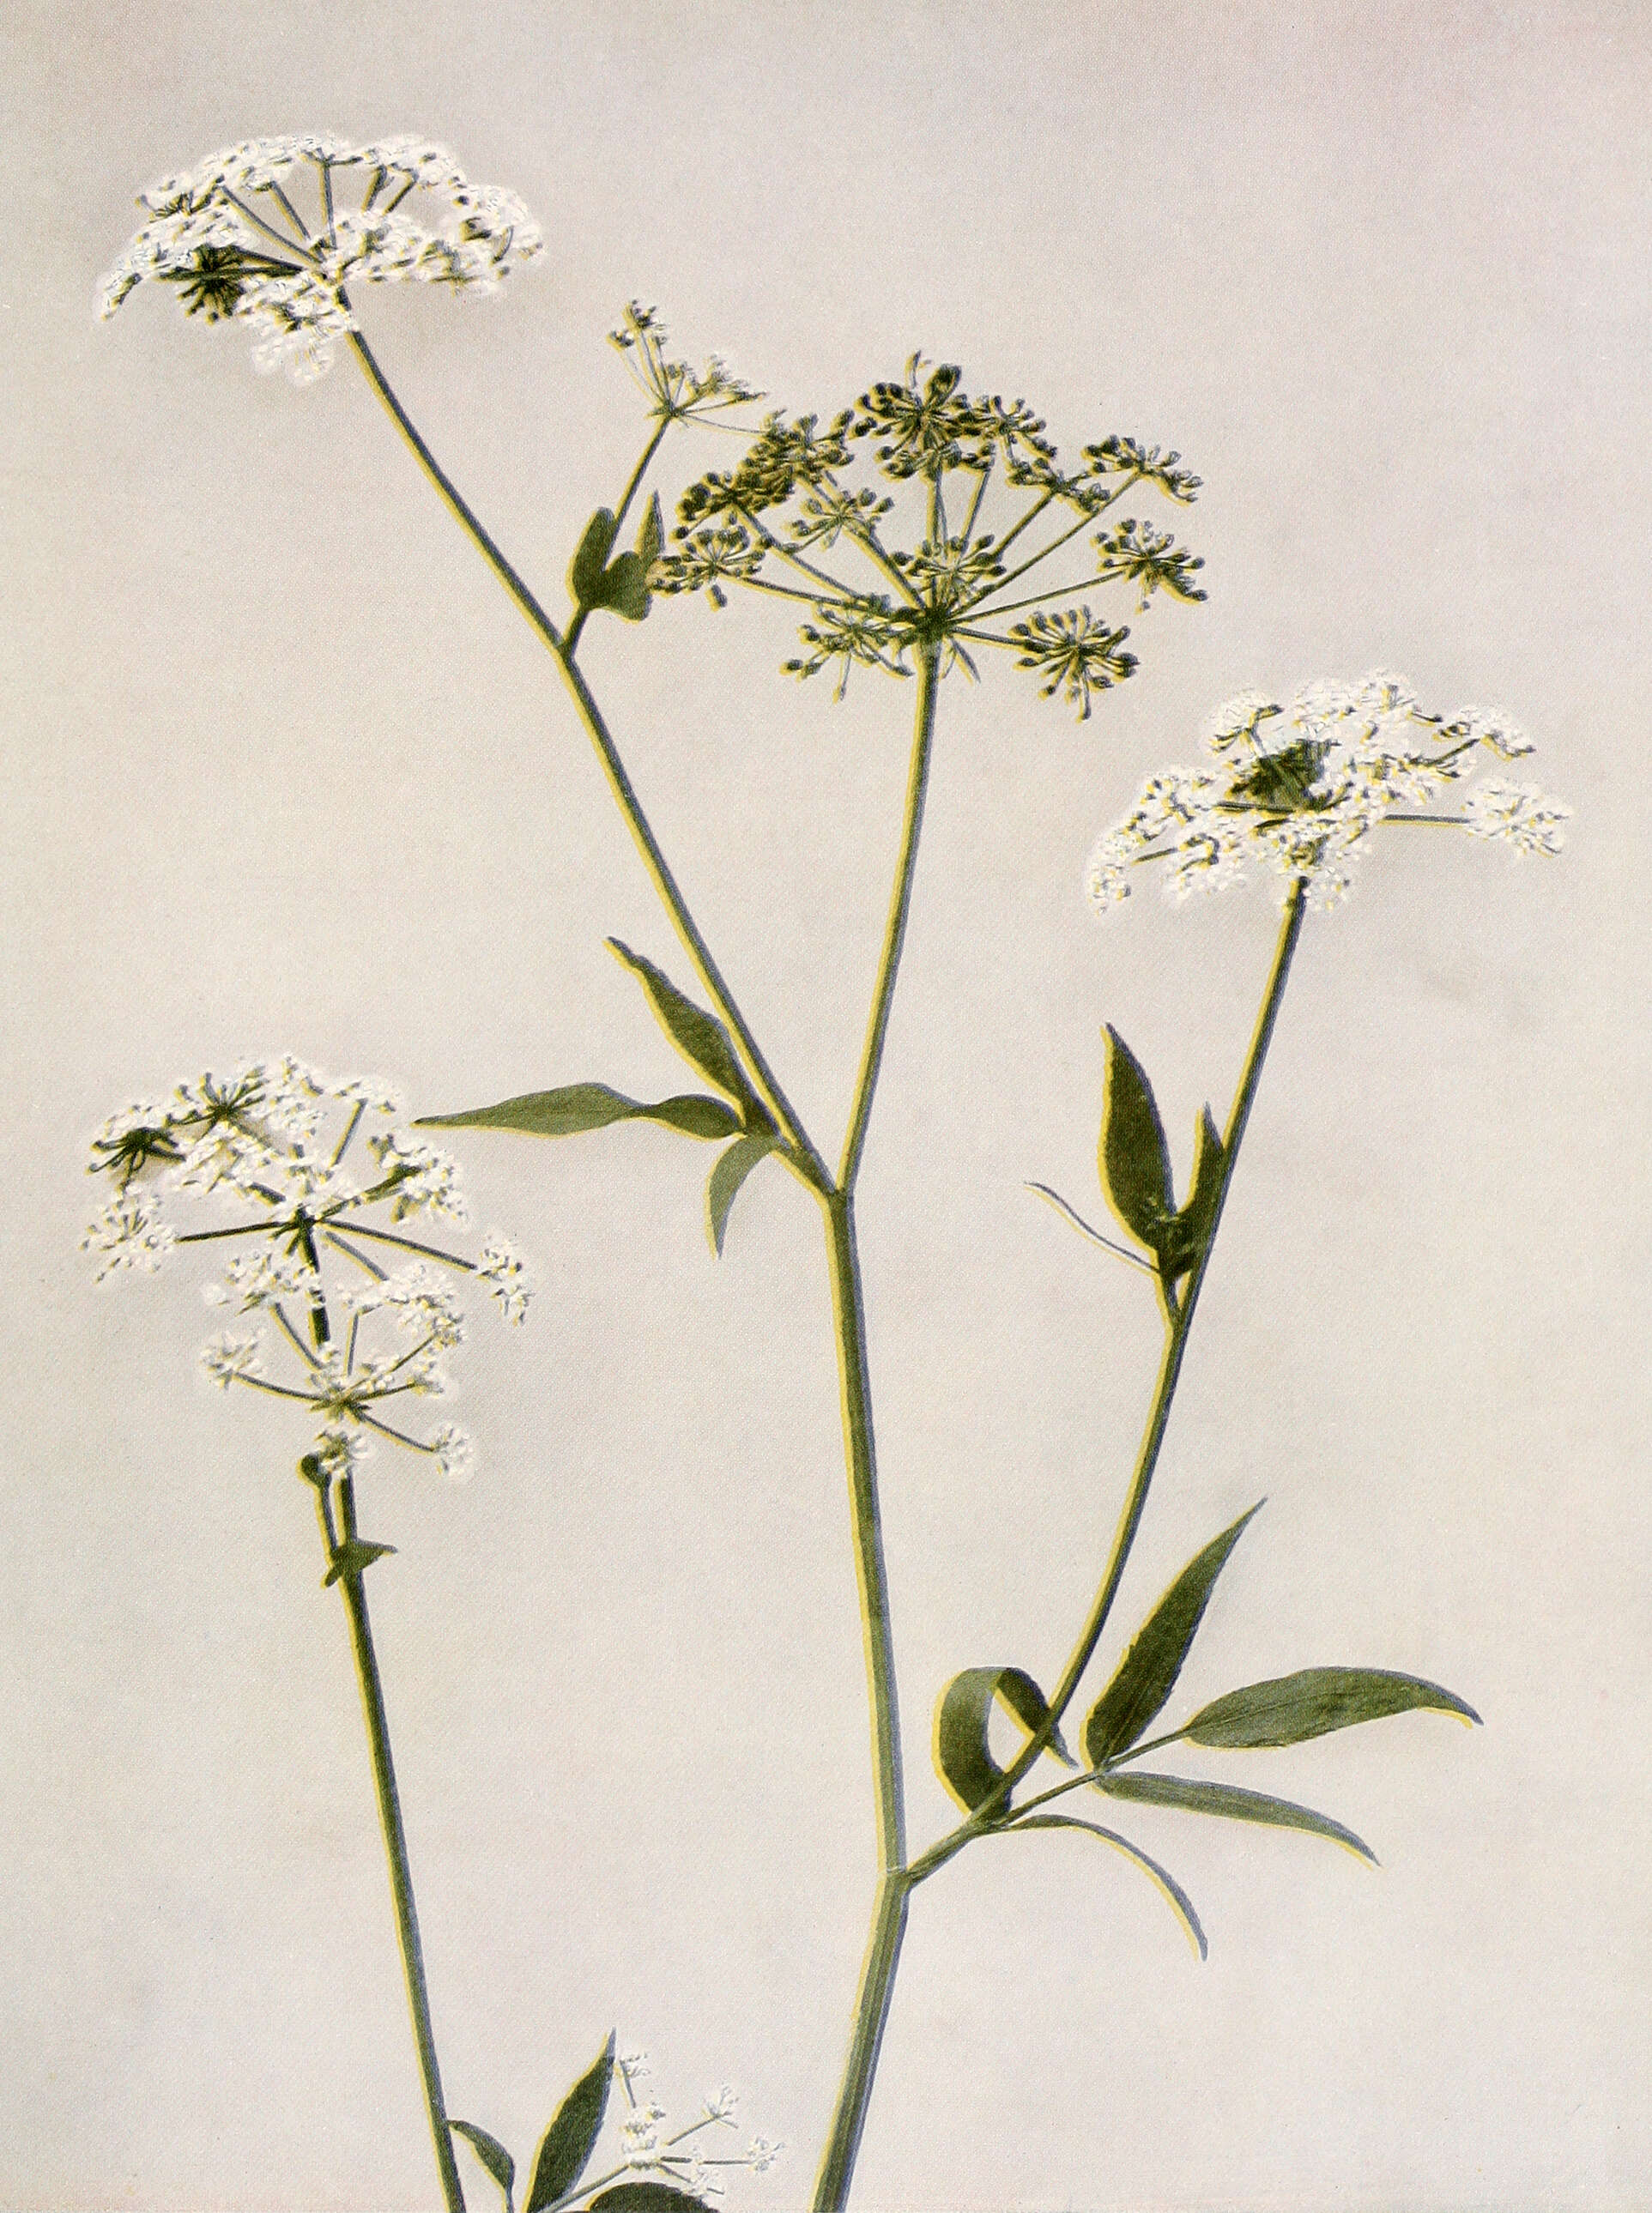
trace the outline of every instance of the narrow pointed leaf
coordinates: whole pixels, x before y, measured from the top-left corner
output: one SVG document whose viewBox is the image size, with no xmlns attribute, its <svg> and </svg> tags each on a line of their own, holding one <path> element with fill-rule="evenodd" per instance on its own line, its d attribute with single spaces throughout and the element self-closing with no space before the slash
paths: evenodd
<svg viewBox="0 0 1652 2213">
<path fill-rule="evenodd" d="M 674 2213 L 674 2209 L 687 2209 L 689 2213 L 705 2213 L 706 2200 L 671 2186 L 651 2182 L 626 2182 L 606 2191 L 589 2201 L 588 2213 Z"/>
<path fill-rule="evenodd" d="M 1004 1773 L 990 1753 L 987 1728 L 994 1704 L 998 1702 L 1019 1722 L 1029 1736 L 1044 1725 L 1049 1709 L 1039 1686 L 1026 1672 L 1013 1667 L 994 1666 L 964 1670 L 947 1686 L 937 1705 L 932 1753 L 937 1771 L 954 1799 L 971 1814 L 995 1790 Z M 1051 1747 L 1069 1765 L 1075 1764 L 1057 1731 Z"/>
<path fill-rule="evenodd" d="M 616 532 L 616 518 L 612 510 L 600 507 L 591 517 L 568 570 L 570 590 L 577 605 L 588 608 L 600 604 L 603 576 Z"/>
<path fill-rule="evenodd" d="M 337 1548 L 322 1583 L 322 1588 L 330 1588 L 342 1579 L 357 1577 L 377 1559 L 394 1552 L 396 1549 L 393 1545 L 352 1539 L 347 1539 Z"/>
<path fill-rule="evenodd" d="M 1070 1829 L 1084 1832 L 1115 1847 L 1146 1871 L 1162 1891 L 1180 1919 L 1202 1961 L 1208 1959 L 1208 1943 L 1197 1912 L 1186 1893 L 1165 1868 L 1125 1838 L 1106 1827 L 1071 1815 L 1035 1814 L 1021 1818 L 1008 1833 L 1015 1833 L 1021 1829 Z"/>
<path fill-rule="evenodd" d="M 501 2189 L 505 2198 L 508 2212 L 511 2205 L 515 2172 L 514 2159 L 505 2147 L 483 2128 L 464 2121 L 449 2119 L 448 2125 L 454 2133 L 461 2136 L 471 2143 L 484 2167 Z"/>
<path fill-rule="evenodd" d="M 539 2147 L 528 2198 L 522 2213 L 538 2213 L 572 2189 L 587 2166 L 600 2131 L 613 2071 L 615 2039 L 612 2033 L 597 2060 L 568 2094 Z"/>
<path fill-rule="evenodd" d="M 729 1212 L 740 1188 L 756 1166 L 775 1148 L 773 1139 L 765 1134 L 742 1137 L 719 1154 L 708 1183 L 708 1231 L 715 1254 L 721 1258 Z"/>
<path fill-rule="evenodd" d="M 690 1001 L 653 962 L 633 952 L 618 939 L 609 938 L 610 948 L 638 978 L 663 1028 L 683 1056 L 741 1106 L 745 1125 L 749 1131 L 774 1128 L 772 1119 L 759 1100 L 736 1057 L 728 1033 L 721 1022 Z"/>
<path fill-rule="evenodd" d="M 1100 1766 L 1138 1741 L 1170 1696 L 1201 1622 L 1217 1578 L 1248 1521 L 1259 1509 L 1260 1502 L 1197 1554 L 1170 1586 L 1128 1650 L 1122 1663 L 1087 1721 L 1083 1741 L 1091 1765 Z"/>
<path fill-rule="evenodd" d="M 681 1094 L 657 1102 L 637 1101 L 600 1082 L 585 1082 L 514 1097 L 488 1106 L 454 1113 L 418 1118 L 418 1126 L 491 1128 L 546 1137 L 560 1137 L 584 1133 L 629 1119 L 652 1119 L 697 1137 L 712 1139 L 733 1136 L 743 1126 L 738 1115 L 722 1101 L 701 1094 Z"/>
<path fill-rule="evenodd" d="M 1440 1686 L 1403 1673 L 1363 1668 L 1320 1667 L 1248 1686 L 1229 1693 L 1199 1710 L 1182 1733 L 1189 1740 L 1202 1746 L 1227 1748 L 1271 1747 L 1289 1745 L 1359 1723 L 1414 1710 L 1443 1710 L 1478 1724 L 1480 1717 L 1471 1707 Z"/>
<path fill-rule="evenodd" d="M 1375 1864 L 1377 1856 L 1351 1831 L 1331 1819 L 1295 1803 L 1234 1786 L 1148 1773 L 1117 1772 L 1097 1778 L 1097 1787 L 1110 1796 L 1140 1803 L 1304 1831 L 1343 1844 Z"/>
<path fill-rule="evenodd" d="M 636 550 L 637 558 L 643 565 L 645 574 L 661 557 L 664 541 L 663 519 L 659 497 L 656 491 L 650 499 L 639 529 Z"/>
<path fill-rule="evenodd" d="M 1224 1149 L 1208 1105 L 1202 1111 L 1196 1131 L 1192 1178 L 1188 1202 L 1176 1216 L 1167 1237 L 1163 1256 L 1166 1271 L 1173 1278 L 1189 1273 L 1198 1265 L 1212 1232 L 1224 1162 Z"/>
<path fill-rule="evenodd" d="M 1116 1030 L 1108 1025 L 1106 1087 L 1099 1159 L 1102 1188 L 1119 1221 L 1145 1246 L 1156 1250 L 1173 1211 L 1170 1165 L 1165 1133 L 1147 1075 Z"/>
</svg>

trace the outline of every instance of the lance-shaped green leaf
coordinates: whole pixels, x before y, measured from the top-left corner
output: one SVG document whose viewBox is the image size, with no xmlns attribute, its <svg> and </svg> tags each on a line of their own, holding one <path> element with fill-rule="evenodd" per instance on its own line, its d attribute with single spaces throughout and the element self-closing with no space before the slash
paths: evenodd
<svg viewBox="0 0 1652 2213">
<path fill-rule="evenodd" d="M 488 1106 L 449 1114 L 420 1117 L 417 1126 L 490 1128 L 546 1137 L 562 1137 L 589 1131 L 629 1119 L 651 1119 L 700 1139 L 719 1139 L 736 1134 L 743 1125 L 738 1114 L 721 1100 L 702 1094 L 682 1094 L 655 1102 L 637 1101 L 600 1082 L 585 1082 L 515 1096 Z"/>
<path fill-rule="evenodd" d="M 502 2191 L 505 2199 L 506 2213 L 513 2213 L 513 2194 L 515 2168 L 513 2157 L 500 2142 L 479 2126 L 460 2120 L 450 2119 L 448 2124 L 450 2130 L 466 2139 L 472 2145 L 484 2167 Z"/>
<path fill-rule="evenodd" d="M 1165 1237 L 1161 1257 L 1164 1272 L 1173 1280 L 1191 1272 L 1198 1265 L 1214 1228 L 1216 1203 L 1222 1179 L 1225 1150 L 1208 1105 L 1202 1111 L 1196 1130 L 1192 1178 L 1188 1201 L 1174 1217 Z"/>
<path fill-rule="evenodd" d="M 1303 1831 L 1339 1843 L 1375 1864 L 1377 1856 L 1354 1832 L 1330 1818 L 1290 1801 L 1232 1785 L 1184 1779 L 1160 1774 L 1122 1771 L 1097 1777 L 1097 1787 L 1108 1795 L 1134 1802 Z"/>
<path fill-rule="evenodd" d="M 671 2186 L 650 2182 L 629 2182 L 618 2185 L 590 2200 L 587 2213 L 704 2213 L 706 2200 Z"/>
<path fill-rule="evenodd" d="M 707 1195 L 709 1235 L 715 1254 L 721 1258 L 728 1216 L 735 1199 L 744 1181 L 763 1158 L 776 1149 L 773 1137 L 761 1133 L 741 1137 L 720 1154 L 709 1179 Z"/>
<path fill-rule="evenodd" d="M 1201 1622 L 1215 1584 L 1241 1533 L 1261 1505 L 1259 1502 L 1208 1545 L 1185 1568 L 1161 1599 L 1087 1721 L 1083 1742 L 1091 1765 L 1100 1767 L 1137 1742 L 1170 1695 Z"/>
<path fill-rule="evenodd" d="M 744 1126 L 751 1132 L 775 1130 L 774 1121 L 751 1085 L 735 1054 L 727 1030 L 717 1019 L 690 1001 L 651 960 L 634 953 L 620 941 L 611 937 L 607 942 L 614 954 L 637 976 L 663 1028 L 682 1055 L 739 1105 Z"/>
<path fill-rule="evenodd" d="M 1024 1816 L 1004 1833 L 1014 1834 L 1023 1829 L 1071 1829 L 1087 1833 L 1113 1846 L 1147 1873 L 1161 1891 L 1179 1917 L 1201 1960 L 1208 1959 L 1208 1943 L 1198 1915 L 1186 1892 L 1164 1867 L 1125 1837 L 1106 1826 L 1073 1816 L 1040 1814 Z"/>
<path fill-rule="evenodd" d="M 1480 1717 L 1469 1705 L 1438 1685 L 1403 1673 L 1364 1668 L 1320 1667 L 1239 1688 L 1199 1710 L 1180 1734 L 1200 1746 L 1227 1748 L 1277 1747 L 1293 1744 L 1350 1726 L 1409 1710 L 1429 1710 L 1450 1713 L 1478 1725 Z"/>
<path fill-rule="evenodd" d="M 1115 1028 L 1106 1029 L 1107 1042 L 1106 1084 L 1099 1160 L 1103 1192 L 1119 1222 L 1141 1242 L 1156 1252 L 1173 1212 L 1170 1164 L 1165 1134 L 1149 1078 Z"/>
<path fill-rule="evenodd" d="M 937 1771 L 950 1793 L 966 1813 L 973 1813 L 999 1785 L 1004 1771 L 992 1758 L 988 1743 L 988 1726 L 995 1702 L 1002 1705 L 1031 1736 L 1045 1724 L 1050 1710 L 1039 1687 L 1027 1673 L 1015 1667 L 997 1666 L 966 1669 L 952 1680 L 937 1704 L 932 1753 Z M 1052 1736 L 1052 1747 L 1068 1765 L 1075 1765 L 1058 1730 Z"/>
<path fill-rule="evenodd" d="M 647 573 L 660 558 L 664 542 L 663 521 L 660 500 L 657 492 L 651 497 L 639 530 L 636 550 L 637 557 Z"/>
<path fill-rule="evenodd" d="M 569 2093 L 540 2143 L 524 2213 L 539 2213 L 572 2189 L 588 2162 L 601 2126 L 613 2071 L 615 2039 L 612 2032 L 598 2059 Z"/>
<path fill-rule="evenodd" d="M 600 606 L 602 579 L 617 530 L 615 513 L 605 507 L 596 510 L 590 519 L 570 564 L 568 578 L 570 594 L 582 608 Z"/>
</svg>

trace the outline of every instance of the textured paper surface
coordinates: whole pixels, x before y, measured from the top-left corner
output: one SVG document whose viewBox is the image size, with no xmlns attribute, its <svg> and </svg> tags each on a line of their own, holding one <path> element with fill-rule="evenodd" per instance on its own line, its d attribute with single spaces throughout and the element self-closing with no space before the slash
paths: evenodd
<svg viewBox="0 0 1652 2213">
<path fill-rule="evenodd" d="M 1185 533 L 1208 558 L 1209 604 L 1139 619 L 1143 672 L 1091 720 L 995 662 L 979 690 L 948 686 L 906 959 L 860 1199 L 913 1831 L 939 1832 L 928 1755 L 936 1691 L 958 1667 L 1012 1658 L 1046 1677 L 1066 1650 L 1110 1536 L 1150 1380 L 1156 1328 L 1136 1280 L 1067 1232 L 1023 1185 L 1094 1200 L 1101 1024 L 1112 1021 L 1150 1067 L 1179 1143 L 1239 1070 L 1276 917 L 1263 887 L 1180 912 L 1143 898 L 1102 925 L 1081 895 L 1094 835 L 1249 683 L 1402 669 L 1427 701 L 1503 705 L 1541 740 L 1536 772 L 1577 812 L 1566 857 L 1521 866 L 1466 841 L 1393 838 L 1339 913 L 1309 923 L 1125 1596 L 1121 1629 L 1210 1533 L 1270 1497 L 1218 1592 L 1187 1685 L 1198 1695 L 1320 1661 L 1415 1668 L 1468 1697 L 1483 1730 L 1412 1716 L 1245 1771 L 1328 1808 L 1372 1840 L 1379 1871 L 1304 1839 L 1155 1817 L 1139 1824 L 1199 1902 L 1210 1963 L 1192 1960 L 1152 1889 L 1082 1838 L 991 1843 L 917 1896 L 856 2202 L 874 2209 L 1632 2209 L 1648 2200 L 1646 1289 L 1647 121 L 1652 52 L 1637 6 L 15 6 L 9 13 L 4 1885 L 0 2196 L 15 2208 L 411 2207 L 435 2196 L 347 1649 L 279 1411 L 210 1393 L 193 1366 L 208 1319 L 190 1269 L 90 1290 L 84 1137 L 125 1099 L 204 1068 L 286 1050 L 396 1078 L 430 1112 L 582 1077 L 670 1088 L 679 1073 L 603 946 L 674 947 L 552 664 L 435 500 L 348 361 L 314 390 L 254 375 L 243 336 L 188 325 L 146 292 L 110 326 L 89 312 L 151 178 L 252 134 L 418 130 L 535 210 L 550 249 L 496 301 L 383 295 L 366 303 L 371 338 L 401 395 L 503 545 L 557 604 L 572 546 L 626 472 L 641 415 L 604 334 L 628 296 L 657 303 L 694 357 L 716 348 L 789 408 L 844 405 L 918 348 L 1027 397 L 1072 449 L 1111 429 L 1179 447 L 1207 486 Z M 533 1255 L 544 1288 L 523 1339 L 479 1347 L 458 1411 L 477 1434 L 473 1483 L 455 1492 L 381 1463 L 374 1526 L 400 1546 L 374 1599 L 451 2106 L 521 2155 L 616 2023 L 648 2047 L 662 2103 L 740 2087 L 748 2123 L 791 2146 L 765 2185 L 735 2179 L 728 2207 L 806 2204 L 853 1997 L 873 1859 L 865 1717 L 820 1224 L 805 1195 L 760 1172 L 719 1265 L 701 1227 L 705 1154 L 633 1126 L 562 1146 L 467 1139 L 477 1213 Z M 590 677 L 709 936 L 805 1116 L 832 1131 L 848 1100 L 893 859 L 910 698 L 858 678 L 835 705 L 779 674 L 786 622 L 750 606 L 594 623 Z M 667 454 L 667 491 L 720 460 L 706 436 Z"/>
</svg>

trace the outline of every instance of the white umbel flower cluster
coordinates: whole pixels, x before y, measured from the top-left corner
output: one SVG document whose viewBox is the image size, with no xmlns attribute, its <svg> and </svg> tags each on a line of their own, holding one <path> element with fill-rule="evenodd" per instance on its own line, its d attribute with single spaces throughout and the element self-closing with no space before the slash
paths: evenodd
<svg viewBox="0 0 1652 2213">
<path fill-rule="evenodd" d="M 617 2164 L 600 2178 L 604 2184 L 620 2175 L 645 2179 L 662 2192 L 679 2193 L 706 2201 L 725 2196 L 724 2178 L 731 2169 L 765 2174 L 773 2167 L 784 2147 L 761 2136 L 753 2137 L 743 2152 L 718 2154 L 708 2146 L 728 2140 L 715 2132 L 736 2130 L 737 2093 L 726 2083 L 704 2099 L 698 2118 L 674 2128 L 662 2105 L 637 2094 L 636 2084 L 653 2073 L 646 2052 L 631 2050 L 616 2057 L 613 2075 L 625 2097 L 618 2132 Z M 594 2186 L 588 2181 L 581 2185 L 581 2191 Z"/>
<path fill-rule="evenodd" d="M 1256 690 L 1241 692 L 1219 710 L 1206 731 L 1212 767 L 1169 767 L 1148 780 L 1130 814 L 1100 838 L 1090 859 L 1087 889 L 1102 911 L 1130 896 L 1138 865 L 1163 861 L 1165 893 L 1175 899 L 1235 884 L 1259 858 L 1291 884 L 1304 883 L 1314 905 L 1333 905 L 1350 887 L 1350 867 L 1372 829 L 1386 822 L 1456 825 L 1479 837 L 1501 839 L 1520 854 L 1558 852 L 1570 811 L 1528 785 L 1488 780 L 1466 792 L 1460 813 L 1436 811 L 1448 789 L 1473 775 L 1481 747 L 1506 760 L 1533 752 L 1532 743 L 1506 715 L 1470 708 L 1450 718 L 1423 711 L 1405 680 L 1380 670 L 1353 684 L 1320 680 L 1303 687 L 1288 706 Z"/>
<path fill-rule="evenodd" d="M 91 1171 L 109 1176 L 116 1189 L 82 1241 L 99 1259 L 97 1281 L 121 1270 L 152 1271 L 181 1245 L 206 1244 L 224 1264 L 204 1296 L 253 1324 L 219 1335 L 201 1355 L 207 1378 L 226 1390 L 240 1384 L 303 1406 L 314 1430 L 314 1456 L 326 1471 L 348 1473 L 377 1437 L 423 1455 L 446 1478 L 461 1480 L 471 1463 L 469 1439 L 450 1424 L 425 1436 L 409 1432 L 403 1404 L 448 1390 L 442 1356 L 463 1341 L 466 1318 L 456 1289 L 467 1278 L 495 1298 L 508 1321 L 522 1320 L 533 1288 L 525 1265 L 503 1237 L 490 1235 L 475 1260 L 406 1235 L 399 1226 L 411 1216 L 465 1220 L 455 1163 L 405 1128 L 375 1131 L 363 1147 L 377 1167 L 353 1176 L 345 1163 L 365 1120 L 396 1116 L 399 1102 L 385 1087 L 353 1079 L 335 1082 L 290 1056 L 180 1082 L 167 1103 L 139 1102 L 113 1116 L 91 1143 Z M 210 1229 L 183 1230 L 166 1217 L 169 1202 L 212 1198 L 229 1207 L 233 1218 Z"/>
<path fill-rule="evenodd" d="M 407 282 L 489 292 L 543 249 L 542 235 L 523 204 L 508 190 L 472 184 L 446 149 L 408 136 L 355 144 L 326 133 L 249 141 L 212 155 L 186 172 L 164 178 L 139 197 L 149 217 L 100 285 L 98 312 L 111 316 L 141 283 L 173 285 L 186 314 L 243 320 L 253 333 L 255 365 L 266 372 L 284 367 L 300 383 L 314 381 L 329 369 L 338 341 L 357 328 L 346 288 L 353 284 Z M 435 228 L 421 219 L 435 208 Z"/>
</svg>

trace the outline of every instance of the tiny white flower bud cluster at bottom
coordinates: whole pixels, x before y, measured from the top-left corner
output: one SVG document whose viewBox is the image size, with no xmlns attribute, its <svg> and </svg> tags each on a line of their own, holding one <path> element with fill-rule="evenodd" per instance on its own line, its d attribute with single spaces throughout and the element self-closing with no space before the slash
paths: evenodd
<svg viewBox="0 0 1652 2213">
<path fill-rule="evenodd" d="M 628 2173 L 649 2177 L 658 2186 L 704 2198 L 724 2197 L 723 2174 L 740 2168 L 763 2174 L 772 2167 L 784 2147 L 761 2136 L 753 2137 L 742 2154 L 719 2155 L 698 2141 L 707 2130 L 734 2129 L 738 2102 L 735 2090 L 725 2084 L 704 2100 L 699 2118 L 673 2131 L 663 2106 L 651 2100 L 638 2100 L 634 2086 L 653 2072 L 646 2052 L 631 2049 L 617 2056 L 613 2070 L 628 2105 L 619 2123 L 619 2165 Z"/>
</svg>

